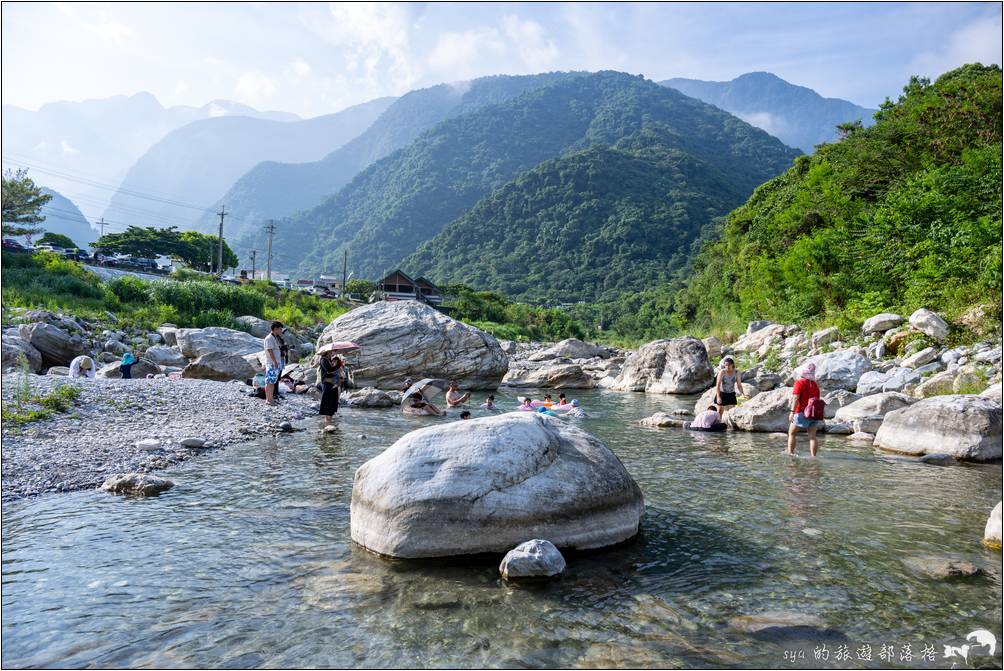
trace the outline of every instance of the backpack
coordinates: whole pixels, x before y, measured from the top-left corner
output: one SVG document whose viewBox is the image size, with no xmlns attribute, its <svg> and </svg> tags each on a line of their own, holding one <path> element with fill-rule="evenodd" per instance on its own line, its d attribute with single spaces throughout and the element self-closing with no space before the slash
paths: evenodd
<svg viewBox="0 0 1004 671">
<path fill-rule="evenodd" d="M 802 412 L 807 419 L 820 421 L 824 419 L 825 403 L 822 399 L 818 397 L 810 398 Z"/>
</svg>

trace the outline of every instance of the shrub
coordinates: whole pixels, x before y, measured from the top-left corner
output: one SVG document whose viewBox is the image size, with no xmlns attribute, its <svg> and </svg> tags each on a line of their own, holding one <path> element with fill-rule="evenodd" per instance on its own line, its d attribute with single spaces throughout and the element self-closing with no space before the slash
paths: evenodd
<svg viewBox="0 0 1004 671">
<path fill-rule="evenodd" d="M 122 301 L 127 303 L 148 301 L 150 297 L 149 292 L 149 282 L 140 279 L 131 275 L 123 275 L 108 282 L 108 287 L 117 298 Z"/>
</svg>

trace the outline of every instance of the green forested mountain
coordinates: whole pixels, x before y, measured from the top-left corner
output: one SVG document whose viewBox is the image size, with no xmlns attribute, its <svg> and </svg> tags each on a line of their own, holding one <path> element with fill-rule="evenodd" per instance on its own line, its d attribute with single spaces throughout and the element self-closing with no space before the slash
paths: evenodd
<svg viewBox="0 0 1004 671">
<path fill-rule="evenodd" d="M 267 161 L 260 163 L 245 173 L 227 190 L 214 209 L 223 203 L 242 221 L 261 223 L 270 218 L 279 218 L 318 205 L 325 197 L 336 193 L 356 175 L 375 161 L 414 141 L 419 135 L 443 120 L 488 105 L 499 103 L 567 75 L 556 73 L 524 76 L 494 76 L 450 84 L 443 84 L 410 92 L 394 101 L 368 128 L 354 139 L 317 161 L 294 163 Z M 236 244 L 239 249 L 262 248 L 260 226 Z M 214 219 L 209 215 L 202 224 L 211 227 Z M 297 264 L 281 266 L 287 270 Z"/>
<path fill-rule="evenodd" d="M 660 83 L 721 108 L 766 131 L 793 147 L 797 147 L 808 153 L 813 152 L 816 145 L 837 139 L 837 125 L 860 120 L 866 126 L 871 124 L 875 110 L 861 107 L 846 100 L 823 97 L 812 89 L 792 84 L 771 73 L 765 72 L 750 72 L 725 82 L 675 78 Z"/>
<path fill-rule="evenodd" d="M 822 147 L 815 155 L 799 157 L 791 169 L 757 189 L 747 203 L 730 214 L 717 240 L 707 245 L 696 258 L 691 282 L 675 297 L 675 324 L 715 326 L 759 317 L 793 322 L 820 318 L 850 325 L 885 308 L 906 314 L 923 305 L 955 317 L 972 305 L 989 305 L 991 320 L 999 323 L 1001 300 L 1002 71 L 998 66 L 965 66 L 942 75 L 935 83 L 914 77 L 897 102 L 884 102 L 871 128 L 845 127 L 842 141 Z M 665 292 L 649 302 L 667 301 Z"/>
<path fill-rule="evenodd" d="M 530 91 L 519 97 L 442 122 L 408 146 L 369 167 L 340 192 L 315 209 L 301 213 L 286 224 L 294 233 L 289 236 L 287 254 L 312 243 L 314 231 L 321 235 L 299 270 L 308 273 L 338 268 L 344 249 L 349 252 L 350 266 L 359 276 L 379 277 L 494 190 L 550 158 L 595 147 L 608 147 L 633 135 L 634 151 L 644 152 L 647 145 L 657 141 L 660 151 L 677 150 L 681 162 L 686 157 L 728 178 L 731 193 L 747 194 L 758 184 L 783 170 L 797 153 L 769 135 L 716 108 L 640 77 L 613 72 L 568 75 L 545 87 Z"/>
<path fill-rule="evenodd" d="M 404 261 L 404 270 L 451 282 L 495 290 L 521 300 L 555 302 L 603 299 L 668 281 L 688 260 L 691 244 L 713 217 L 724 215 L 747 195 L 723 172 L 676 149 L 668 148 L 654 129 L 627 137 L 613 146 L 598 146 L 545 162 L 493 192 Z"/>
</svg>

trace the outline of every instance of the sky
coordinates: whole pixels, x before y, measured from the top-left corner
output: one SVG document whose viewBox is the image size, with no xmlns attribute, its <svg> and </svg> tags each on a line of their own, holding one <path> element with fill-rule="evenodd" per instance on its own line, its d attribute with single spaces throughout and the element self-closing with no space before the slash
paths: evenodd
<svg viewBox="0 0 1004 671">
<path fill-rule="evenodd" d="M 898 94 L 911 75 L 934 76 L 966 62 L 1000 63 L 1002 46 L 1001 3 L 611 3 L 451 3 L 435 4 L 353 3 L 4 3 L 2 7 L 2 102 L 32 109 L 56 100 L 79 100 L 150 91 L 165 105 L 202 105 L 214 99 L 232 99 L 260 109 L 289 111 L 305 117 L 328 113 L 381 96 L 399 95 L 416 88 L 492 74 L 520 74 L 558 70 L 618 69 L 660 81 L 674 76 L 725 81 L 749 71 L 770 71 L 793 83 L 871 108 Z"/>
</svg>

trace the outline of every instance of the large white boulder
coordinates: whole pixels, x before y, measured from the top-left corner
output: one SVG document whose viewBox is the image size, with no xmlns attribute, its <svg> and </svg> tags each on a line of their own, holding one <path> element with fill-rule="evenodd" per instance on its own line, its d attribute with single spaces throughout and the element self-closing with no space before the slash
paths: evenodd
<svg viewBox="0 0 1004 671">
<path fill-rule="evenodd" d="M 883 333 L 903 323 L 905 318 L 895 313 L 880 313 L 866 320 L 862 327 L 862 332 L 866 335 L 873 333 Z"/>
<path fill-rule="evenodd" d="M 38 372 L 42 369 L 42 354 L 29 342 L 20 336 L 10 335 L 2 335 L 2 370 L 5 372 L 19 369 L 22 358 L 27 362 L 30 370 Z"/>
<path fill-rule="evenodd" d="M 650 342 L 628 357 L 611 389 L 622 391 L 643 391 L 652 393 L 683 394 L 702 392 L 714 383 L 714 373 L 702 342 L 690 336 Z"/>
<path fill-rule="evenodd" d="M 759 393 L 740 405 L 728 411 L 725 415 L 725 422 L 731 429 L 759 432 L 783 432 L 788 430 L 789 424 L 788 417 L 791 406 L 793 387 L 780 387 L 776 389 Z"/>
<path fill-rule="evenodd" d="M 526 387 L 564 389 L 590 389 L 595 387 L 596 383 L 592 376 L 584 372 L 578 364 L 560 364 L 531 370 L 521 369 L 511 369 L 502 380 L 502 384 L 514 387 Z"/>
<path fill-rule="evenodd" d="M 182 372 L 182 378 L 204 379 L 220 381 L 241 380 L 247 380 L 255 375 L 255 368 L 241 356 L 222 352 L 210 352 L 199 357 L 187 365 Z"/>
<path fill-rule="evenodd" d="M 1002 507 L 1002 503 L 998 502 L 991 514 L 985 527 L 983 543 L 992 548 L 1001 549 L 1002 545 Z"/>
<path fill-rule="evenodd" d="M 821 398 L 825 404 L 824 411 L 824 419 L 830 419 L 834 418 L 836 412 L 841 408 L 855 402 L 862 397 L 858 394 L 844 390 L 839 389 L 821 393 Z"/>
<path fill-rule="evenodd" d="M 915 384 L 921 382 L 922 376 L 913 369 L 902 367 L 896 367 L 884 372 L 874 370 L 866 372 L 859 378 L 855 392 L 860 395 L 867 395 L 892 391 L 900 391 L 908 384 Z"/>
<path fill-rule="evenodd" d="M 359 344 L 362 348 L 354 355 L 353 378 L 356 385 L 392 389 L 400 388 L 407 377 L 416 380 L 423 378 L 458 379 L 464 389 L 495 389 L 508 370 L 509 359 L 493 337 L 476 328 L 453 319 L 425 304 L 415 301 L 382 301 L 357 308 L 337 318 L 326 327 L 317 342 L 318 349 L 328 342 L 348 340 Z"/>
<path fill-rule="evenodd" d="M 155 345 L 149 348 L 144 352 L 143 357 L 159 365 L 166 366 L 183 367 L 188 364 L 188 359 L 184 356 L 176 346 Z"/>
<path fill-rule="evenodd" d="M 751 332 L 748 328 L 747 333 L 738 339 L 732 346 L 732 350 L 739 353 L 750 352 L 755 352 L 775 344 L 779 345 L 784 341 L 786 327 L 782 324 L 768 324 Z"/>
<path fill-rule="evenodd" d="M 886 414 L 894 410 L 906 407 L 915 402 L 916 399 L 897 392 L 885 392 L 866 396 L 838 409 L 834 415 L 836 421 L 848 424 L 855 433 L 867 433 L 874 434 L 879 429 Z"/>
<path fill-rule="evenodd" d="M 702 340 L 709 358 L 717 358 L 722 355 L 723 343 L 716 336 L 710 336 Z"/>
<path fill-rule="evenodd" d="M 799 369 L 811 362 L 816 365 L 816 380 L 821 389 L 845 389 L 854 392 L 861 376 L 872 368 L 871 363 L 867 356 L 854 349 L 848 349 L 818 355 L 808 358 L 801 362 Z"/>
<path fill-rule="evenodd" d="M 876 435 L 875 445 L 887 451 L 913 455 L 932 454 L 948 454 L 959 459 L 988 462 L 1002 457 L 1002 406 L 998 402 L 973 395 L 956 394 L 933 397 L 921 400 L 907 407 L 887 413 Z"/>
<path fill-rule="evenodd" d="M 497 416 L 440 424 L 410 432 L 356 471 L 351 500 L 351 537 L 355 542 L 377 553 L 402 558 L 432 557 L 506 551 L 530 538 L 547 538 L 557 547 L 584 549 L 612 545 L 636 535 L 644 506 L 641 491 L 617 457 L 599 440 L 564 421 L 535 414 L 514 412 Z"/>
<path fill-rule="evenodd" d="M 934 347 L 928 347 L 920 350 L 905 358 L 902 363 L 903 367 L 915 369 L 930 363 L 938 359 L 939 355 L 938 349 Z"/>
<path fill-rule="evenodd" d="M 178 329 L 176 333 L 176 340 L 182 355 L 190 359 L 197 358 L 209 353 L 223 353 L 241 356 L 263 351 L 263 340 L 245 332 L 223 327 L 208 327 L 199 329 L 191 328 Z"/>
<path fill-rule="evenodd" d="M 250 334 L 258 338 L 263 339 L 271 332 L 271 321 L 250 315 L 235 317 L 235 321 L 243 325 Z"/>
<path fill-rule="evenodd" d="M 574 359 L 584 359 L 597 357 L 608 358 L 611 354 L 606 348 L 574 338 L 570 338 L 560 341 L 551 347 L 530 356 L 527 360 L 534 361 L 540 361 L 563 358 Z"/>
<path fill-rule="evenodd" d="M 566 562 L 559 550 L 550 541 L 541 539 L 532 539 L 519 545 L 504 556 L 499 568 L 502 577 L 507 580 L 526 578 L 539 578 L 552 577 L 560 574 L 565 570 Z"/>
<path fill-rule="evenodd" d="M 43 322 L 37 322 L 29 324 L 21 324 L 18 329 L 19 336 L 26 341 L 40 353 L 43 367 L 60 366 L 66 366 L 77 356 L 88 353 L 88 348 L 83 338 L 79 335 L 72 335 L 59 327 Z"/>
<path fill-rule="evenodd" d="M 934 312 L 925 308 L 921 308 L 914 312 L 909 318 L 910 326 L 919 331 L 927 335 L 936 341 L 942 342 L 948 337 L 948 324 L 944 319 Z"/>
</svg>

